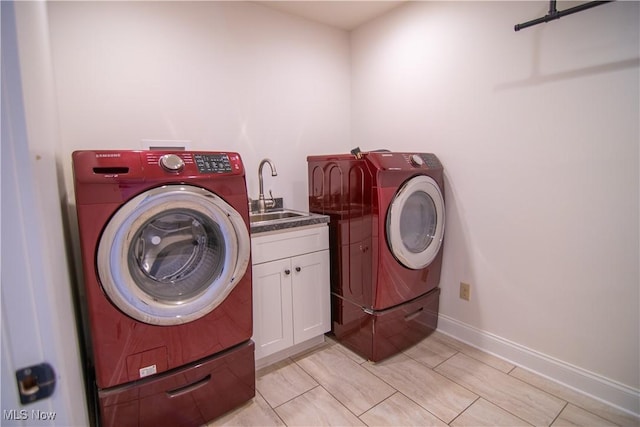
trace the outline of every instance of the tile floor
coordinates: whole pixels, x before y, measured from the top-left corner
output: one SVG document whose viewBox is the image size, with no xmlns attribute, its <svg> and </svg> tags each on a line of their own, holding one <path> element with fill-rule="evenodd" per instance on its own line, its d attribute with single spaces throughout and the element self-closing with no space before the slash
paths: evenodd
<svg viewBox="0 0 640 427">
<path fill-rule="evenodd" d="M 640 426 L 640 420 L 604 404 L 467 345 L 436 331 L 432 335 L 408 350 L 380 363 L 371 363 L 330 339 L 323 345 L 313 350 L 262 369 L 256 374 L 256 397 L 245 405 L 212 422 L 207 426 L 494 426 Z"/>
</svg>

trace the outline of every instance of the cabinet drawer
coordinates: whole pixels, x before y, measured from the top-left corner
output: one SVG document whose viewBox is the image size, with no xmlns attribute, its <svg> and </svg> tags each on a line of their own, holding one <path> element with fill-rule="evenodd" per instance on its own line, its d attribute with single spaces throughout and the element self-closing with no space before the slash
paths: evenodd
<svg viewBox="0 0 640 427">
<path fill-rule="evenodd" d="M 317 227 L 305 227 L 291 231 L 285 231 L 271 234 L 262 234 L 251 237 L 252 262 L 254 265 L 270 261 L 322 250 L 328 249 L 329 245 L 328 238 L 328 228 L 325 224 Z"/>
</svg>

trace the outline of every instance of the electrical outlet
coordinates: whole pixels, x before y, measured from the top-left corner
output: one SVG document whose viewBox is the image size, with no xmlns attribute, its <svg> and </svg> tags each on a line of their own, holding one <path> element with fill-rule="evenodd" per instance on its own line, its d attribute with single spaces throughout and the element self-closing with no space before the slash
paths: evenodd
<svg viewBox="0 0 640 427">
<path fill-rule="evenodd" d="M 460 283 L 460 288 L 459 295 L 461 299 L 468 301 L 470 300 L 470 289 L 471 285 L 467 283 L 461 282 Z"/>
</svg>

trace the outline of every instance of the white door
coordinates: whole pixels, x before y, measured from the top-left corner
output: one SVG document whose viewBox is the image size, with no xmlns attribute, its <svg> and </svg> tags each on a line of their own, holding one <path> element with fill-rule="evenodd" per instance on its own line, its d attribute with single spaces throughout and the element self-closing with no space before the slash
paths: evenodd
<svg viewBox="0 0 640 427">
<path fill-rule="evenodd" d="M 255 355 L 256 360 L 294 345 L 292 321 L 291 268 L 290 258 L 254 265 L 252 273 L 253 287 L 253 339 L 256 344 Z"/>
<path fill-rule="evenodd" d="M 37 41 L 40 29 L 38 25 L 46 15 L 46 6 L 40 2 L 29 2 L 19 5 L 5 1 L 1 3 L 2 33 L 2 100 L 1 229 L 2 233 L 1 248 L 2 384 L 0 426 L 58 425 L 63 426 L 83 426 L 89 423 L 87 413 L 78 341 L 71 295 L 71 284 L 62 229 L 63 224 L 55 166 L 55 158 L 50 151 L 55 147 L 39 145 L 37 135 L 48 129 L 46 124 L 48 116 L 46 91 L 41 91 L 35 105 L 36 116 L 47 116 L 41 120 L 26 116 L 22 92 L 22 81 L 18 56 L 17 21 L 32 27 L 29 42 Z M 46 363 L 55 370 L 55 386 L 50 397 L 28 403 L 21 403 L 16 371 L 24 375 L 22 382 L 23 395 L 29 400 L 45 389 L 27 372 L 28 368 Z M 49 70 L 46 66 L 39 69 L 40 76 L 46 76 Z M 22 19 L 16 19 L 15 9 L 22 9 Z M 50 132 L 47 145 L 56 137 Z M 28 53 L 34 54 L 36 50 L 27 49 Z"/>
<path fill-rule="evenodd" d="M 396 194 L 388 210 L 386 222 L 386 235 L 388 244 L 395 258 L 406 267 L 412 269 L 420 269 L 428 266 L 437 255 L 443 240 L 445 221 L 445 210 L 443 196 L 436 182 L 428 176 L 421 175 L 410 179 L 403 184 Z"/>
<path fill-rule="evenodd" d="M 325 250 L 291 258 L 292 292 L 293 325 L 294 333 L 294 342 L 299 343 L 323 334 L 331 329 L 329 261 L 329 251 Z"/>
<path fill-rule="evenodd" d="M 244 275 L 250 259 L 250 237 L 243 217 L 220 197 L 204 189 L 188 185 L 167 185 L 143 192 L 123 205 L 112 217 L 101 235 L 97 256 L 97 269 L 104 290 L 114 304 L 132 318 L 154 325 L 172 325 L 190 322 L 206 315 L 222 303 Z"/>
</svg>

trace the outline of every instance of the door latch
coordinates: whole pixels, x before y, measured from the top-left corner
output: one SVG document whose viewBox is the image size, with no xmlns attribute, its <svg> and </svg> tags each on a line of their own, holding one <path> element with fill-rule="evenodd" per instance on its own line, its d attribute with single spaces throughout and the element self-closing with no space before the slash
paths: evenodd
<svg viewBox="0 0 640 427">
<path fill-rule="evenodd" d="M 25 368 L 20 369 L 16 371 L 16 376 L 21 404 L 27 404 L 51 396 L 55 388 L 56 378 L 55 372 L 52 366 L 47 363 L 43 363 Z"/>
</svg>

